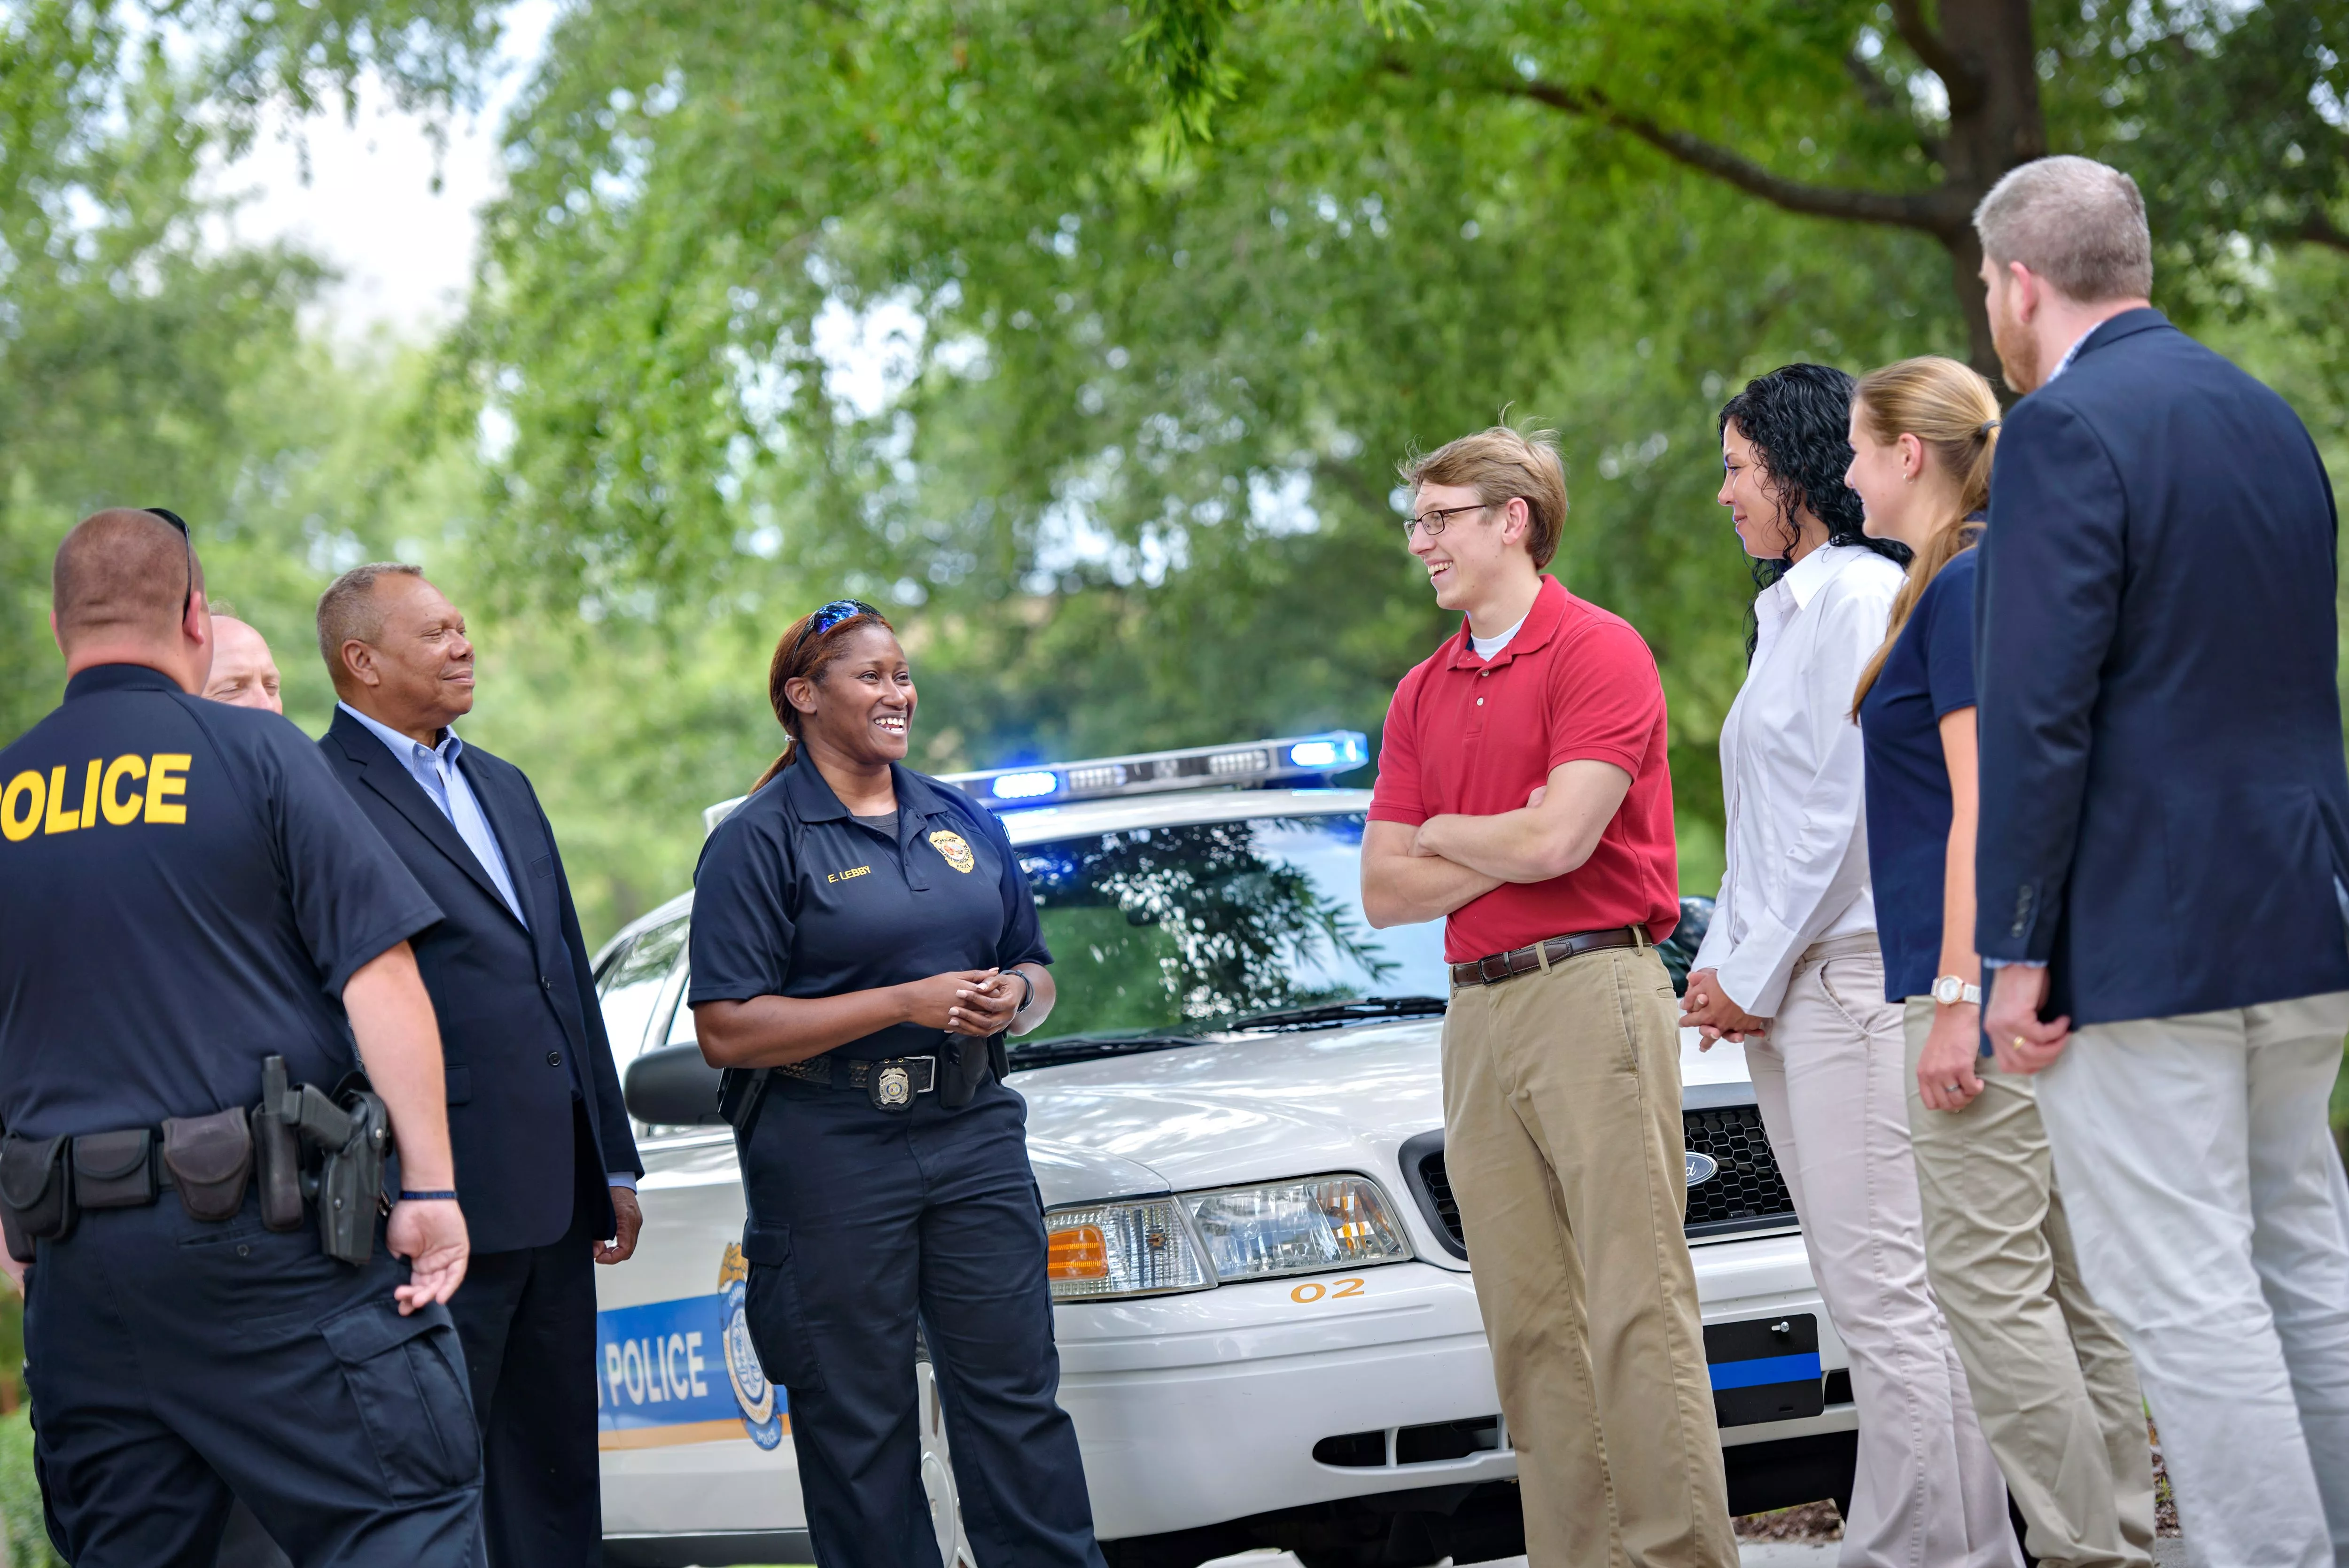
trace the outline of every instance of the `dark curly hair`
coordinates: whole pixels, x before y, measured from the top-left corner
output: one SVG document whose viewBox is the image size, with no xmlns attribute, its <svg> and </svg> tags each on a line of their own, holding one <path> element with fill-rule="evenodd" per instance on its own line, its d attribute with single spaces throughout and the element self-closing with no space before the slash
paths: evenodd
<svg viewBox="0 0 2349 1568">
<path fill-rule="evenodd" d="M 1788 552 L 1797 538 L 1795 518 L 1806 509 L 1826 526 L 1828 545 L 1859 544 L 1905 567 L 1911 552 L 1898 542 L 1866 535 L 1862 500 L 1843 480 L 1854 455 L 1847 436 L 1855 380 L 1840 369 L 1797 362 L 1753 379 L 1723 407 L 1717 426 L 1723 433 L 1732 422 L 1753 446 L 1764 471 L 1763 487 L 1779 507 Z M 1791 567 L 1792 562 L 1784 555 L 1771 559 L 1754 558 L 1751 568 L 1757 595 Z M 1756 648 L 1758 629 L 1749 608 L 1746 650 L 1749 664 Z"/>
</svg>

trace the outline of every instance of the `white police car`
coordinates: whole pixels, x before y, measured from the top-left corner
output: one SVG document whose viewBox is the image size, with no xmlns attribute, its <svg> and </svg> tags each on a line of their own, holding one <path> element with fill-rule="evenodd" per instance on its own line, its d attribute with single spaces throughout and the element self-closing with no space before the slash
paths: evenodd
<svg viewBox="0 0 2349 1568">
<path fill-rule="evenodd" d="M 1345 733 L 958 776 L 953 780 L 998 810 L 1035 887 L 1060 992 L 1046 1037 L 1012 1045 L 1013 1085 L 1028 1100 L 1030 1156 L 1047 1209 L 1064 1403 L 1080 1433 L 1097 1527 L 1112 1568 L 1182 1568 L 1259 1545 L 1292 1549 L 1309 1568 L 1395 1568 L 1523 1552 L 1510 1449 L 1444 1164 L 1438 1043 L 1446 983 L 1438 923 L 1372 933 L 1360 912 L 1358 861 L 1369 792 L 1312 786 L 1366 760 L 1363 737 Z M 631 1263 L 599 1272 L 602 1481 L 606 1556 L 617 1567 L 808 1561 L 785 1396 L 762 1377 L 741 1318 L 743 1201 L 730 1132 L 712 1122 L 715 1075 L 700 1063 L 685 993 L 689 893 L 635 922 L 598 955 L 597 982 L 645 1154 L 643 1242 Z M 1736 1047 L 1683 1048 L 1689 1222 L 1735 1511 L 1849 1495 L 1856 1433 L 1843 1351 L 1824 1315 Z M 926 1474 L 946 1563 L 965 1563 L 939 1409 L 921 1367 Z"/>
</svg>

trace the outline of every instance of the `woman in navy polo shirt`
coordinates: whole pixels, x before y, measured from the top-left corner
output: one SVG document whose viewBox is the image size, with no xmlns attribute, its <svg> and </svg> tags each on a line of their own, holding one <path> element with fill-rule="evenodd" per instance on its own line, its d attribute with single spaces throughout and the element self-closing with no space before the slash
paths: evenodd
<svg viewBox="0 0 2349 1568">
<path fill-rule="evenodd" d="M 696 874 L 688 996 L 703 1056 L 726 1071 L 722 1105 L 735 1128 L 746 1199 L 747 1324 L 768 1377 L 784 1387 L 814 1555 L 829 1568 L 932 1568 L 939 1560 L 921 1476 L 915 1375 L 917 1321 L 939 1379 L 966 1532 L 981 1563 L 1102 1568 L 1072 1424 L 1059 1407 L 1043 1219 L 1024 1140 L 1024 1102 L 1002 1083 L 994 1037 L 1034 1029 L 1053 1006 L 1050 961 L 1029 885 L 999 822 L 959 791 L 903 767 L 916 696 L 906 658 L 886 620 L 860 601 L 835 601 L 787 630 L 771 665 L 770 700 L 792 742 L 746 800 L 709 837 Z"/>
<path fill-rule="evenodd" d="M 1974 601 L 1980 512 L 1986 505 L 2000 411 L 1987 381 L 1956 360 L 1931 356 L 1897 363 L 1863 377 L 1853 395 L 1847 483 L 1863 500 L 1868 533 L 1905 542 L 1914 553 L 1908 580 L 1894 601 L 1888 637 L 1859 678 L 1853 713 L 1863 724 L 1869 857 L 1888 1003 L 1904 1006 L 1909 1128 L 1921 1202 L 1928 1274 L 1968 1376 L 1979 1419 L 2026 1525 L 2026 1548 L 2035 1558 L 2060 1563 L 2146 1563 L 2154 1530 L 2152 1477 L 2138 1387 L 2126 1346 L 2080 1282 L 2031 1078 L 2002 1074 L 1981 1055 L 1980 960 L 1973 948 L 1976 799 Z"/>
</svg>

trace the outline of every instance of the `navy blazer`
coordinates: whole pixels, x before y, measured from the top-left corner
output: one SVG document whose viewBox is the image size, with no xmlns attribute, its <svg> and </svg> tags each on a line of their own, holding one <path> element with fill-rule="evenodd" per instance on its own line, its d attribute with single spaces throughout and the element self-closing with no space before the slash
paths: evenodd
<svg viewBox="0 0 2349 1568">
<path fill-rule="evenodd" d="M 518 922 L 452 824 L 379 738 L 338 707 L 320 749 L 367 818 L 445 913 L 443 920 L 411 941 L 441 1032 L 459 1192 L 475 1252 L 499 1252 L 551 1244 L 570 1230 L 577 1191 L 572 1105 L 577 1085 L 602 1162 L 591 1183 L 600 1204 L 597 1236 L 615 1233 L 605 1172 L 642 1172 L 596 995 L 590 963 L 552 830 L 523 773 L 470 743 L 458 761 L 497 838 L 529 927 Z"/>
<path fill-rule="evenodd" d="M 2048 1013 L 2085 1025 L 2233 1008 L 2349 988 L 2349 955 L 2335 882 L 2349 867 L 2349 789 L 2336 681 L 2336 513 L 2330 482 L 2304 426 L 2274 392 L 2145 307 L 2095 327 L 2067 370 L 2008 413 L 1997 453 L 1977 601 L 1981 793 L 1976 945 L 1986 958 L 2047 962 L 2052 974 Z"/>
</svg>

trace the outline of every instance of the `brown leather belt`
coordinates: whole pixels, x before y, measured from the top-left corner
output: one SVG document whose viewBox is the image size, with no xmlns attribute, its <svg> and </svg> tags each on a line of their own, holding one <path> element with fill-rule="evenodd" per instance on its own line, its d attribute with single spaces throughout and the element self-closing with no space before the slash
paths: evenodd
<svg viewBox="0 0 2349 1568">
<path fill-rule="evenodd" d="M 1559 936 L 1517 949 L 1450 965 L 1452 982 L 1459 985 L 1491 985 L 1545 967 L 1544 953 L 1549 964 L 1556 964 L 1588 952 L 1618 948 L 1634 948 L 1645 945 L 1644 932 L 1630 926 Z"/>
</svg>

